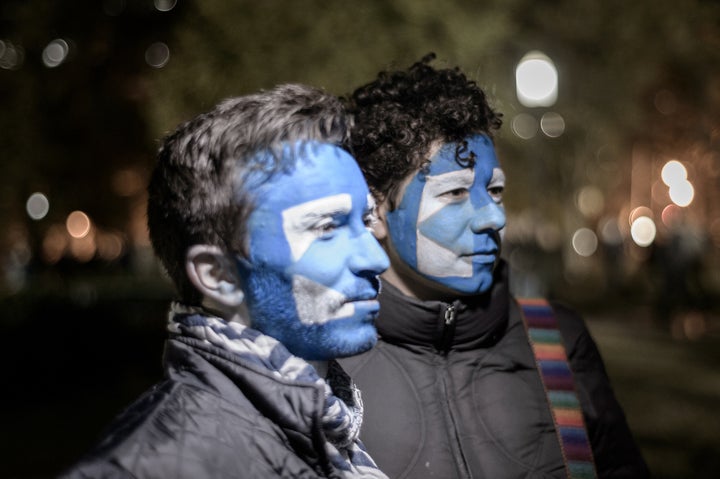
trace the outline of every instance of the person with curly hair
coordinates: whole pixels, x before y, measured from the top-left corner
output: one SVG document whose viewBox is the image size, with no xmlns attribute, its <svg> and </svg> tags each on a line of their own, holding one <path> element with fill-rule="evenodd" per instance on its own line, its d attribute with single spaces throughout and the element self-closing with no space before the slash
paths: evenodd
<svg viewBox="0 0 720 479">
<path fill-rule="evenodd" d="M 357 163 L 341 146 L 348 133 L 349 120 L 338 98 L 319 89 L 292 83 L 257 93 L 226 99 L 211 110 L 182 124 L 164 140 L 148 189 L 148 228 L 154 251 L 178 290 L 179 298 L 171 306 L 167 322 L 168 335 L 163 356 L 165 377 L 117 418 L 99 444 L 61 477 L 69 478 L 345 478 L 386 479 L 358 440 L 363 411 L 358 389 L 335 360 L 371 349 L 378 338 L 373 322 L 377 312 L 378 275 L 388 267 L 388 258 L 369 230 L 375 206 Z"/>
<path fill-rule="evenodd" d="M 502 116 L 491 107 L 483 90 L 458 68 L 435 69 L 431 64 L 433 53 L 405 70 L 385 71 L 344 98 L 355 123 L 347 147 L 355 156 L 378 203 L 378 218 L 373 231 L 390 257 L 390 267 L 383 275 L 378 322 L 379 341 L 374 349 L 341 362 L 361 388 L 367 413 L 361 437 L 381 469 L 393 478 L 645 478 L 649 473 L 612 389 L 601 356 L 582 319 L 576 313 L 560 304 L 514 298 L 508 288 L 508 265 L 501 257 L 502 235 L 507 222 L 502 199 L 506 179 L 496 156 L 493 137 L 502 125 Z"/>
</svg>

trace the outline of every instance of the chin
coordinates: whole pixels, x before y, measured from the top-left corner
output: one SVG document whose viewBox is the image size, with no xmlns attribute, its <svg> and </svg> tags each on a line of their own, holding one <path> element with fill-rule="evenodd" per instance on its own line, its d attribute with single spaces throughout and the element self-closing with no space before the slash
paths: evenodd
<svg viewBox="0 0 720 479">
<path fill-rule="evenodd" d="M 302 339 L 294 348 L 289 348 L 293 354 L 307 360 L 313 360 L 322 361 L 353 356 L 369 350 L 377 343 L 377 331 L 372 322 L 366 319 L 346 318 L 333 320 L 324 324 L 312 326 L 306 329 Z"/>
<path fill-rule="evenodd" d="M 492 275 L 481 275 L 480 277 L 464 278 L 454 278 L 450 279 L 446 278 L 436 278 L 435 283 L 453 294 L 464 296 L 471 296 L 483 294 L 490 290 L 493 284 L 493 279 Z"/>
<path fill-rule="evenodd" d="M 377 331 L 372 323 L 365 322 L 359 323 L 352 321 L 354 327 L 350 328 L 341 328 L 335 331 L 329 338 L 328 344 L 331 356 L 325 359 L 330 359 L 348 357 L 360 354 L 373 348 L 377 342 Z"/>
</svg>

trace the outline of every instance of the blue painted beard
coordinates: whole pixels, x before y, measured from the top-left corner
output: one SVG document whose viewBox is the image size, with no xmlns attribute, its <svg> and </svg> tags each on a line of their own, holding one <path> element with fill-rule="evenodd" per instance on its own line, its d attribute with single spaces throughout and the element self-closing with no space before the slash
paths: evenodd
<svg viewBox="0 0 720 479">
<path fill-rule="evenodd" d="M 468 150 L 474 152 L 476 158 L 474 167 L 461 166 L 456 160 L 456 143 L 445 144 L 432 158 L 427 172 L 421 171 L 407 184 L 398 207 L 387 214 L 387 223 L 392 249 L 402 262 L 434 289 L 468 295 L 484 293 L 492 286 L 494 269 L 500 254 L 500 231 L 505 227 L 505 215 L 501 200 L 504 177 L 496 159 L 492 143 L 484 134 L 467 138 Z"/>
<path fill-rule="evenodd" d="M 311 286 L 305 294 L 298 294 L 297 289 L 293 287 L 293 280 L 271 268 L 254 267 L 250 270 L 245 262 L 239 261 L 238 268 L 244 283 L 247 305 L 251 315 L 253 327 L 278 340 L 294 355 L 309 360 L 326 360 L 359 354 L 370 349 L 376 344 L 377 334 L 374 324 L 378 309 L 357 311 L 352 316 L 337 318 L 321 323 L 307 323 L 302 321 L 297 311 L 312 308 L 314 303 L 323 300 Z M 377 277 L 367 278 L 365 292 L 378 291 L 379 283 Z M 334 309 L 338 310 L 341 306 L 336 304 Z M 310 304 L 297 304 L 301 302 Z"/>
</svg>

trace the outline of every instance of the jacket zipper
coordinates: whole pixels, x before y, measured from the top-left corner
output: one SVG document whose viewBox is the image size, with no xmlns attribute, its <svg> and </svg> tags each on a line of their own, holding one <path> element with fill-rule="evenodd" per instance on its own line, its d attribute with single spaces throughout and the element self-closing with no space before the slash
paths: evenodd
<svg viewBox="0 0 720 479">
<path fill-rule="evenodd" d="M 448 425 L 450 445 L 459 477 L 464 478 L 470 478 L 471 476 L 466 463 L 458 435 L 458 430 L 454 412 L 452 406 L 452 400 L 449 396 L 447 379 L 448 375 L 447 360 L 447 355 L 450 351 L 454 335 L 456 316 L 456 308 L 453 304 L 445 306 L 444 317 L 444 322 L 441 345 L 443 369 L 440 379 L 443 397 L 447 406 L 445 410 L 446 421 Z"/>
<path fill-rule="evenodd" d="M 437 348 L 443 355 L 447 355 L 451 348 L 454 336 L 456 316 L 456 309 L 454 305 L 451 304 L 446 306 L 443 316 L 444 321 L 440 341 Z"/>
</svg>

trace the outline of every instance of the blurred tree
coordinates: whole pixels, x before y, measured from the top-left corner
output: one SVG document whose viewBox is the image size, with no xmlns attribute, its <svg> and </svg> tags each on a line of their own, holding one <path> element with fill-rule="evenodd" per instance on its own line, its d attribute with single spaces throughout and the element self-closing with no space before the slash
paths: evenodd
<svg viewBox="0 0 720 479">
<path fill-rule="evenodd" d="M 638 141 L 667 150 L 694 147 L 705 152 L 706 167 L 717 174 L 719 71 L 718 4 L 708 1 L 641 0 L 636 2 L 580 0 L 492 0 L 485 2 L 461 0 L 440 3 L 430 0 L 366 0 L 350 3 L 329 0 L 203 1 L 172 1 L 79 0 L 68 2 L 7 0 L 0 9 L 0 38 L 24 47 L 25 61 L 20 68 L 0 71 L 0 88 L 4 110 L 0 125 L 7 161 L 0 166 L 3 217 L 26 224 L 22 203 L 33 190 L 47 191 L 51 200 L 51 217 L 31 227 L 39 230 L 80 208 L 103 225 L 128 231 L 128 216 L 134 216 L 137 231 L 141 196 L 119 196 L 113 185 L 119 170 L 130 170 L 145 178 L 160 138 L 176 125 L 224 98 L 291 81 L 311 83 L 341 95 L 372 79 L 381 68 L 406 67 L 431 50 L 438 54 L 437 65 L 458 65 L 488 91 L 496 107 L 505 114 L 505 127 L 497 142 L 509 177 L 508 212 L 531 222 L 517 227 L 532 236 L 543 224 L 557 230 L 546 245 L 561 253 L 569 233 L 579 226 L 595 227 L 597 219 L 582 216 L 574 205 L 578 188 L 592 184 L 605 193 L 608 212 L 619 211 L 628 200 L 632 148 Z M 524 108 L 515 98 L 514 67 L 528 50 L 541 50 L 555 61 L 560 78 L 558 102 L 551 109 L 565 118 L 565 134 L 554 139 L 539 134 L 525 141 L 512 134 L 512 121 L 519 112 L 539 118 L 551 108 Z M 41 62 L 44 47 L 55 38 L 66 38 L 71 49 L 67 60 L 53 69 Z M 169 61 L 153 69 L 144 59 L 149 46 L 158 41 L 169 48 Z M 658 107 L 658 100 L 675 106 L 673 111 Z"/>
</svg>

